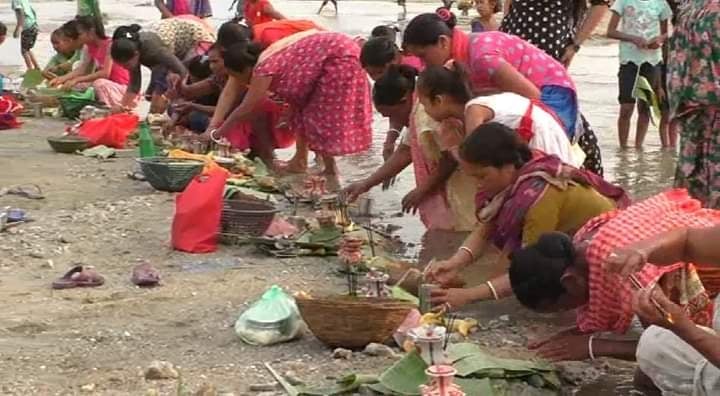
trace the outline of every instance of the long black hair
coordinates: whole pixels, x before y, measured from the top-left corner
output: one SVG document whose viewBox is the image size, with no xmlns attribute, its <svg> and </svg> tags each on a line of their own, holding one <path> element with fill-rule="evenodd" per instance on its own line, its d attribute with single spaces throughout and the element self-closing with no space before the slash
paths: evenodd
<svg viewBox="0 0 720 396">
<path fill-rule="evenodd" d="M 432 98 L 439 95 L 446 95 L 452 98 L 458 103 L 465 104 L 472 98 L 471 90 L 468 81 L 468 76 L 466 70 L 459 64 L 455 64 L 452 69 L 441 66 L 428 66 L 420 75 L 418 82 L 418 90 L 425 96 Z"/>
<path fill-rule="evenodd" d="M 139 33 L 141 29 L 140 25 L 134 24 L 131 25 L 121 26 L 116 29 L 113 35 L 113 40 L 111 48 L 111 55 L 114 60 L 123 63 L 128 61 L 139 51 L 141 46 Z"/>
<path fill-rule="evenodd" d="M 248 40 L 244 40 L 231 45 L 223 51 L 223 60 L 226 68 L 234 72 L 240 73 L 244 72 L 247 68 L 253 68 L 257 63 L 260 54 L 262 50 L 258 44 Z"/>
<path fill-rule="evenodd" d="M 405 97 L 415 89 L 415 80 L 418 73 L 416 69 L 407 65 L 390 65 L 386 72 L 375 83 L 373 89 L 373 101 L 376 106 L 391 106 L 399 104 Z"/>
<path fill-rule="evenodd" d="M 559 297 L 567 292 L 561 281 L 563 276 L 568 268 L 574 265 L 575 259 L 575 251 L 571 238 L 565 234 L 557 232 L 543 234 L 536 243 L 513 252 L 510 256 L 509 276 L 512 289 L 517 299 L 525 306 L 531 309 L 537 309 L 542 303 L 555 303 Z"/>
<path fill-rule="evenodd" d="M 87 31 L 92 31 L 101 39 L 107 39 L 104 26 L 101 19 L 93 16 L 88 15 L 86 16 L 80 16 L 76 17 L 76 29 Z"/>
<path fill-rule="evenodd" d="M 410 21 L 405 30 L 403 36 L 403 46 L 411 45 L 426 46 L 437 44 L 441 36 L 446 36 L 451 37 L 456 24 L 456 19 L 453 13 L 443 6 L 434 13 L 426 13 L 418 15 Z"/>
<path fill-rule="evenodd" d="M 532 159 L 532 154 L 530 149 L 527 145 L 514 130 L 503 124 L 495 122 L 490 122 L 478 126 L 464 141 L 461 145 L 459 150 L 460 158 L 467 162 L 483 166 L 491 166 L 496 168 L 500 168 L 507 165 L 512 165 L 516 168 L 520 168 Z"/>
</svg>

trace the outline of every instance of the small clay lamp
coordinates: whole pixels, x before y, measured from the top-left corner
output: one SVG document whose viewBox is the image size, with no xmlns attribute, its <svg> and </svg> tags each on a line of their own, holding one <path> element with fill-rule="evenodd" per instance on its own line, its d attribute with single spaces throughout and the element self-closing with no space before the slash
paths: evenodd
<svg viewBox="0 0 720 396">
<path fill-rule="evenodd" d="M 438 364 L 446 364 L 448 359 L 443 347 L 447 329 L 441 326 L 429 325 L 424 325 L 410 330 L 407 334 L 414 340 L 416 347 L 419 351 L 421 356 L 426 363 L 430 366 Z"/>
</svg>

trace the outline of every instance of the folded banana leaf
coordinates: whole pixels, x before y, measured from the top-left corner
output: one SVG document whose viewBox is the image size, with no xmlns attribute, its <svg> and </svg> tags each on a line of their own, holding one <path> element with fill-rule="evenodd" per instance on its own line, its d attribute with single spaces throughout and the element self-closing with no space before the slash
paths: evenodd
<svg viewBox="0 0 720 396">
<path fill-rule="evenodd" d="M 427 376 L 425 373 L 427 366 L 423 359 L 415 352 L 407 354 L 401 359 L 383 373 L 380 377 L 380 384 L 390 392 L 389 394 L 407 396 L 420 395 L 419 386 L 428 382 Z"/>
</svg>

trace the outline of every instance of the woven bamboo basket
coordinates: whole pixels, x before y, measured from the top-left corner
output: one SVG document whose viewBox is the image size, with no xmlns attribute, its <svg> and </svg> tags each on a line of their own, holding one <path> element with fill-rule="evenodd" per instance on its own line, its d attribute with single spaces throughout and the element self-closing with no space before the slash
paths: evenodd
<svg viewBox="0 0 720 396">
<path fill-rule="evenodd" d="M 391 299 L 362 298 L 343 296 L 330 297 L 296 298 L 297 305 L 303 319 L 315 336 L 323 343 L 332 348 L 340 347 L 354 349 L 362 348 L 371 343 L 383 343 L 388 340 L 405 319 L 414 305 L 405 302 Z"/>
<path fill-rule="evenodd" d="M 220 239 L 221 243 L 230 245 L 242 242 L 247 238 L 260 236 L 264 234 L 271 224 L 275 216 L 279 211 L 273 203 L 240 193 L 236 193 L 229 199 L 223 200 L 223 207 L 221 216 Z"/>
</svg>

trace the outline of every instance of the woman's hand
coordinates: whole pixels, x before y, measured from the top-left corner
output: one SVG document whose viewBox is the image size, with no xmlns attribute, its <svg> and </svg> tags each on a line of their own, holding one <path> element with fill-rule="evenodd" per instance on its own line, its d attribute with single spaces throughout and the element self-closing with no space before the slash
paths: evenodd
<svg viewBox="0 0 720 396">
<path fill-rule="evenodd" d="M 640 290 L 634 295 L 633 302 L 633 308 L 644 324 L 660 326 L 672 331 L 680 326 L 693 325 L 692 322 L 680 306 L 670 301 L 658 286 L 654 285 Z M 668 313 L 670 317 L 665 316 L 653 303 L 652 298 Z"/>
<path fill-rule="evenodd" d="M 439 261 L 428 264 L 429 267 L 426 271 L 425 277 L 430 281 L 446 287 L 457 283 L 457 279 L 459 279 L 459 274 L 463 267 L 463 263 L 459 260 L 451 258 L 451 259 L 443 261 Z"/>
<path fill-rule="evenodd" d="M 646 49 L 648 46 L 648 41 L 641 37 L 632 37 L 634 38 L 630 41 L 634 44 L 640 49 Z"/>
<path fill-rule="evenodd" d="M 49 83 L 50 86 L 53 87 L 61 86 L 63 84 L 68 80 L 65 76 L 61 76 L 59 77 L 53 78 Z"/>
<path fill-rule="evenodd" d="M 609 255 L 604 264 L 604 269 L 609 272 L 619 274 L 623 279 L 641 270 L 646 265 L 648 257 L 647 253 L 640 249 L 628 248 L 621 248 L 614 251 Z"/>
<path fill-rule="evenodd" d="M 405 196 L 402 200 L 402 209 L 404 213 L 409 213 L 416 214 L 421 203 L 427 198 L 427 192 L 424 188 L 418 187 L 412 191 Z"/>
<path fill-rule="evenodd" d="M 431 303 L 434 310 L 438 310 L 444 308 L 449 311 L 458 309 L 473 302 L 473 295 L 471 289 L 452 288 L 448 289 L 431 289 Z"/>
<path fill-rule="evenodd" d="M 71 90 L 77 84 L 76 80 L 72 79 L 66 81 L 62 84 L 61 89 L 66 90 Z"/>
<path fill-rule="evenodd" d="M 341 194 L 346 202 L 351 203 L 356 201 L 359 196 L 367 192 L 370 188 L 364 180 L 357 182 L 353 183 L 342 190 Z"/>
</svg>

